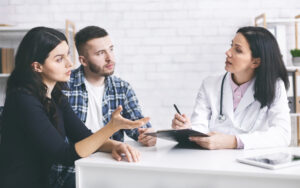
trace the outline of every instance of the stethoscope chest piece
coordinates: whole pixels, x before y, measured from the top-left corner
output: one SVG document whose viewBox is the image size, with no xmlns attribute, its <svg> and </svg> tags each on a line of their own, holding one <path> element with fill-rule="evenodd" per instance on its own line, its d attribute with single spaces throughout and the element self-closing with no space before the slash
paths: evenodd
<svg viewBox="0 0 300 188">
<path fill-rule="evenodd" d="M 219 114 L 218 118 L 217 118 L 220 123 L 222 123 L 226 120 L 226 116 L 223 114 Z"/>
<path fill-rule="evenodd" d="M 222 123 L 226 120 L 226 116 L 224 115 L 222 110 L 224 109 L 222 109 L 223 103 L 223 93 L 224 81 L 228 72 L 226 72 L 222 79 L 221 87 L 220 100 L 220 111 L 217 119 L 218 119 L 219 122 Z"/>
</svg>

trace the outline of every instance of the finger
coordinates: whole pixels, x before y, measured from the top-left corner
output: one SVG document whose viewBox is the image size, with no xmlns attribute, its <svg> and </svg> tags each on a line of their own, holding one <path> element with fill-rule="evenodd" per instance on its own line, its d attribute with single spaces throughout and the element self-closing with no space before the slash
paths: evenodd
<svg viewBox="0 0 300 188">
<path fill-rule="evenodd" d="M 137 162 L 138 158 L 137 160 L 137 156 L 135 150 L 135 149 L 128 145 L 127 148 L 134 162 Z"/>
<path fill-rule="evenodd" d="M 116 110 L 112 113 L 113 116 L 118 115 L 120 114 L 122 110 L 122 106 L 120 105 L 119 105 Z"/>
<path fill-rule="evenodd" d="M 190 140 L 194 142 L 198 145 L 204 148 L 209 149 L 210 144 L 209 140 L 205 139 L 202 139 L 201 137 L 189 137 Z"/>
<path fill-rule="evenodd" d="M 175 114 L 175 119 L 176 119 L 184 123 L 186 122 L 186 118 L 185 118 L 182 116 L 178 114 Z"/>
<path fill-rule="evenodd" d="M 175 118 L 172 120 L 172 128 L 175 129 L 176 129 Z"/>
<path fill-rule="evenodd" d="M 132 162 L 132 158 L 131 154 L 128 149 L 127 145 L 126 147 L 123 148 L 123 152 L 125 155 L 128 161 L 128 162 Z"/>
<path fill-rule="evenodd" d="M 146 133 L 153 133 L 156 131 L 152 128 L 138 128 L 138 130 L 142 129 L 140 130 L 143 130 L 138 132 L 141 134 L 139 134 L 139 138 L 142 139 L 146 137 L 153 137 L 145 134 Z"/>
<path fill-rule="evenodd" d="M 207 137 L 192 136 L 188 138 L 191 139 L 189 140 L 196 142 L 209 142 L 209 138 Z"/>
<path fill-rule="evenodd" d="M 143 125 L 149 122 L 150 121 L 150 117 L 145 117 L 136 121 L 142 122 L 142 126 Z"/>
<path fill-rule="evenodd" d="M 151 137 L 152 136 L 148 136 L 144 134 L 140 134 L 138 137 L 139 140 L 143 140 L 147 137 Z"/>
<path fill-rule="evenodd" d="M 137 161 L 137 162 L 140 161 L 140 153 L 137 149 L 133 148 L 133 150 L 134 150 Z"/>
<path fill-rule="evenodd" d="M 138 128 L 138 131 L 140 135 L 147 131 L 146 128 Z"/>
<path fill-rule="evenodd" d="M 127 129 L 131 129 L 139 127 L 145 124 L 144 122 L 148 123 L 146 122 L 148 122 L 150 118 L 144 118 L 137 120 L 134 121 L 126 119 L 127 118 L 123 118 L 123 124 L 125 124 L 124 128 Z"/>
<path fill-rule="evenodd" d="M 135 154 L 136 158 L 137 161 L 135 162 L 139 162 L 140 160 L 140 152 L 139 154 L 138 150 L 134 149 Z"/>
<path fill-rule="evenodd" d="M 156 140 L 158 140 L 154 137 L 152 138 L 148 140 L 147 140 L 145 145 L 148 146 L 154 146 L 156 144 Z"/>
<path fill-rule="evenodd" d="M 112 156 L 115 160 L 120 161 L 122 159 L 121 155 L 119 155 L 114 149 L 112 152 Z"/>
<path fill-rule="evenodd" d="M 134 121 L 130 120 L 124 118 L 124 123 L 128 124 L 132 126 L 138 126 L 138 127 L 143 125 L 147 123 L 148 121 L 149 123 L 150 118 L 148 117 L 144 117 L 144 118 L 137 120 Z"/>
<path fill-rule="evenodd" d="M 144 144 L 147 144 L 149 140 L 153 139 L 153 137 L 149 136 L 147 136 L 143 138 L 138 141 L 142 143 Z"/>
<path fill-rule="evenodd" d="M 157 140 L 154 136 L 154 138 L 150 140 L 148 146 L 155 146 L 157 141 Z"/>
<path fill-rule="evenodd" d="M 184 127 L 184 123 L 176 119 L 175 118 L 175 122 L 174 120 L 176 126 L 180 127 Z"/>
<path fill-rule="evenodd" d="M 187 127 L 185 126 L 177 126 L 176 129 L 187 129 Z"/>
<path fill-rule="evenodd" d="M 151 132 L 155 132 L 155 129 L 153 128 L 143 128 L 145 129 L 145 133 Z"/>
<path fill-rule="evenodd" d="M 206 135 L 212 136 L 218 133 L 214 132 L 211 132 Z"/>
<path fill-rule="evenodd" d="M 141 154 L 137 149 L 136 151 L 137 155 L 139 160 L 140 160 Z"/>
</svg>

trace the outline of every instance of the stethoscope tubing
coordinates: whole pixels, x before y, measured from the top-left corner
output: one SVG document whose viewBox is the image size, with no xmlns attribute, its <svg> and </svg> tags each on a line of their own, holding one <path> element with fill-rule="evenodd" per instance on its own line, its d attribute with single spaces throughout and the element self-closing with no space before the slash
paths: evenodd
<svg viewBox="0 0 300 188">
<path fill-rule="evenodd" d="M 224 82 L 226 77 L 228 73 L 229 72 L 226 72 L 222 79 L 221 88 L 220 102 L 220 106 L 219 119 L 218 117 L 219 121 L 225 121 L 226 119 L 225 115 L 224 115 L 222 110 L 223 104 L 223 94 Z"/>
</svg>

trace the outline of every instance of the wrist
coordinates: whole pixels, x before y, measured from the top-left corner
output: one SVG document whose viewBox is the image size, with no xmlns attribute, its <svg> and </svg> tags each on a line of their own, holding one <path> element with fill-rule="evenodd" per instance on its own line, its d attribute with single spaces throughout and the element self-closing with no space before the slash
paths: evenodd
<svg viewBox="0 0 300 188">
<path fill-rule="evenodd" d="M 118 131 L 119 131 L 119 129 L 115 124 L 110 121 L 109 121 L 107 125 L 105 126 L 108 127 L 114 132 L 114 133 Z"/>
</svg>

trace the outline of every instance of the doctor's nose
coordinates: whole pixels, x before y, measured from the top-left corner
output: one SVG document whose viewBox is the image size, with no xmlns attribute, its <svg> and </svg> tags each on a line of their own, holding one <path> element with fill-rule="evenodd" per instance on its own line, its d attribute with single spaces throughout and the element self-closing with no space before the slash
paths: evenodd
<svg viewBox="0 0 300 188">
<path fill-rule="evenodd" d="M 231 57 L 232 56 L 231 49 L 228 49 L 225 53 L 227 57 Z"/>
</svg>

